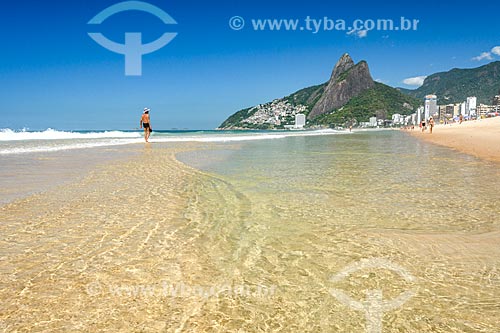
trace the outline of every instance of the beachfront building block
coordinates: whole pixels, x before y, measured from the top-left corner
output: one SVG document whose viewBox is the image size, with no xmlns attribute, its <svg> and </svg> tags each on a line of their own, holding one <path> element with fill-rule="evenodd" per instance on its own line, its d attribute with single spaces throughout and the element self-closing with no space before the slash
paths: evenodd
<svg viewBox="0 0 500 333">
<path fill-rule="evenodd" d="M 470 117 L 474 117 L 476 116 L 477 102 L 477 98 L 474 96 L 470 97 L 467 97 L 466 104 L 466 115 Z"/>
<path fill-rule="evenodd" d="M 420 124 L 423 120 L 425 115 L 424 114 L 424 107 L 420 106 L 417 110 L 416 114 L 416 118 L 417 122 L 416 124 Z"/>
<path fill-rule="evenodd" d="M 426 95 L 424 101 L 424 109 L 425 115 L 424 120 L 428 120 L 431 116 L 433 117 L 437 117 L 439 116 L 438 112 L 437 101 L 437 96 L 435 95 Z"/>
<path fill-rule="evenodd" d="M 477 105 L 476 111 L 477 113 L 477 117 L 485 118 L 486 117 L 491 113 L 494 113 L 496 108 L 496 106 L 491 105 L 487 105 L 480 103 L 478 107 Z"/>
</svg>

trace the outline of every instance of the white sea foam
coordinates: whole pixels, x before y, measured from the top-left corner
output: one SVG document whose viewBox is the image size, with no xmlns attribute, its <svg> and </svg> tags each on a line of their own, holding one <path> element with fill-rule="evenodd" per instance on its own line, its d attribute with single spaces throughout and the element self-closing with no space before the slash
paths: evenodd
<svg viewBox="0 0 500 333">
<path fill-rule="evenodd" d="M 28 131 L 24 130 L 18 131 L 14 131 L 10 129 L 0 129 L 0 141 L 10 141 L 33 140 L 51 140 L 74 139 L 87 139 L 110 138 L 137 138 L 141 137 L 141 134 L 137 132 L 109 131 L 99 132 L 78 132 L 58 131 L 50 128 L 44 131 Z"/>
<path fill-rule="evenodd" d="M 111 146 L 122 145 L 141 142 L 141 138 L 136 140 L 109 140 L 96 142 L 76 143 L 65 144 L 45 145 L 9 147 L 9 148 L 0 149 L 0 155 L 22 154 L 29 153 L 53 152 L 58 151 L 80 149 L 90 148 Z"/>
</svg>

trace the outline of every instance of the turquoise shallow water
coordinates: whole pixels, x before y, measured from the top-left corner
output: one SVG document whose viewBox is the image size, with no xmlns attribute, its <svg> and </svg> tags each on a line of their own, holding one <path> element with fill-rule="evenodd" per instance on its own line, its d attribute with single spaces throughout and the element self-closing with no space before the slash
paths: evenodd
<svg viewBox="0 0 500 333">
<path fill-rule="evenodd" d="M 258 197 L 290 195 L 305 203 L 302 209 L 328 209 L 332 217 L 343 215 L 346 223 L 378 227 L 421 230 L 471 230 L 486 231 L 498 227 L 497 213 L 500 196 L 497 191 L 500 186 L 500 170 L 497 164 L 482 161 L 446 148 L 424 143 L 397 131 L 382 131 L 378 132 L 364 132 L 348 135 L 313 137 L 295 137 L 269 141 L 247 143 L 232 147 L 184 153 L 177 156 L 195 167 L 222 176 L 244 192 Z"/>
<path fill-rule="evenodd" d="M 354 305 L 333 295 L 331 290 L 342 290 L 359 304 L 368 304 L 370 295 L 379 295 L 388 301 L 407 291 L 416 292 L 404 304 L 387 310 L 381 317 L 384 332 L 497 332 L 500 288 L 500 253 L 498 246 L 500 239 L 499 201 L 500 175 L 499 166 L 449 149 L 424 143 L 397 131 L 379 131 L 324 137 L 296 137 L 234 145 L 217 145 L 204 150 L 177 154 L 180 160 L 206 172 L 210 190 L 201 187 L 195 211 L 202 212 L 211 228 L 207 235 L 206 254 L 214 263 L 213 271 L 240 283 L 277 286 L 276 295 L 270 299 L 224 300 L 196 319 L 203 323 L 227 318 L 224 330 L 303 332 L 376 332 L 376 321 Z M 380 259 L 398 267 L 382 265 Z M 413 278 L 404 278 L 403 270 Z"/>
</svg>

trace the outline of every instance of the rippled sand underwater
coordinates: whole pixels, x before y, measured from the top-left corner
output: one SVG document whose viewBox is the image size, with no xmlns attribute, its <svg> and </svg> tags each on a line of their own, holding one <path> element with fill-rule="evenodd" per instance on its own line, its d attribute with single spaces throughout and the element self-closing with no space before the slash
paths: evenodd
<svg viewBox="0 0 500 333">
<path fill-rule="evenodd" d="M 246 332 L 376 332 L 499 332 L 500 288 L 499 166 L 423 143 L 399 133 L 385 132 L 319 137 L 301 137 L 231 145 L 225 144 L 153 146 L 128 162 L 102 166 L 77 183 L 1 207 L 0 328 L 9 331 Z M 194 167 L 176 161 L 175 156 Z"/>
</svg>

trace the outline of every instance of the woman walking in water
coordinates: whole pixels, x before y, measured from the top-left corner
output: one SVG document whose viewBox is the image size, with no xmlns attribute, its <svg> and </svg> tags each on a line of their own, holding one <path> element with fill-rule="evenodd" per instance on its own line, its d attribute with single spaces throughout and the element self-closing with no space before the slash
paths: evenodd
<svg viewBox="0 0 500 333">
<path fill-rule="evenodd" d="M 148 140 L 150 136 L 152 128 L 151 127 L 149 113 L 150 109 L 146 108 L 144 108 L 144 111 L 141 117 L 140 124 L 140 128 L 144 128 L 144 134 L 145 142 L 149 142 Z"/>
</svg>

